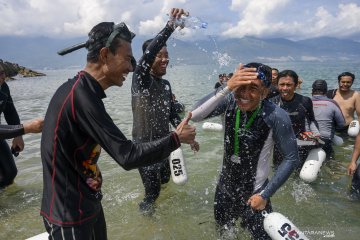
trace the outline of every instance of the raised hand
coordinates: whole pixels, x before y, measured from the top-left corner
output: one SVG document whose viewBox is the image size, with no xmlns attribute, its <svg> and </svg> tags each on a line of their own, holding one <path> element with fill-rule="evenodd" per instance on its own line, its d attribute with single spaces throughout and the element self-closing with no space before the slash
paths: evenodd
<svg viewBox="0 0 360 240">
<path fill-rule="evenodd" d="M 181 28 L 185 27 L 181 24 L 181 21 L 176 21 L 176 19 L 179 19 L 182 15 L 189 16 L 189 12 L 187 12 L 182 9 L 176 8 L 172 8 L 170 12 L 170 20 L 169 24 L 175 29 L 177 27 L 181 27 Z"/>
</svg>

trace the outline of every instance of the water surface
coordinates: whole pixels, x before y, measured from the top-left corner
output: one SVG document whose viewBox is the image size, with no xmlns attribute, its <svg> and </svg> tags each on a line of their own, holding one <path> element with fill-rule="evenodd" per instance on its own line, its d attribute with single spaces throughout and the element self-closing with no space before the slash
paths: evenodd
<svg viewBox="0 0 360 240">
<path fill-rule="evenodd" d="M 216 183 L 222 161 L 223 135 L 218 132 L 206 132 L 201 129 L 201 123 L 197 123 L 197 139 L 201 146 L 200 152 L 194 154 L 188 146 L 183 146 L 189 180 L 185 186 L 178 186 L 171 182 L 164 186 L 158 199 L 156 212 L 153 217 L 145 217 L 138 212 L 138 202 L 143 198 L 143 187 L 137 170 L 125 171 L 103 151 L 99 162 L 104 178 L 103 190 L 104 194 L 103 204 L 107 223 L 109 239 L 217 239 L 213 215 L 213 200 Z M 285 215 L 312 239 L 322 239 L 327 238 L 350 240 L 359 239 L 360 221 L 360 202 L 350 200 L 347 194 L 350 180 L 345 174 L 347 165 L 350 160 L 354 139 L 345 139 L 344 147 L 335 147 L 336 159 L 325 163 L 316 182 L 312 184 L 305 184 L 295 173 L 272 198 L 273 209 Z M 16 160 L 19 172 L 14 184 L 0 193 L 0 239 L 24 239 L 45 231 L 39 212 L 42 193 L 42 168 L 39 149 L 40 135 L 25 135 L 24 139 L 26 144 L 25 149 Z M 56 88 L 68 78 L 73 76 L 77 70 L 69 69 L 65 70 L 46 70 L 47 77 L 35 78 L 22 78 L 8 83 L 22 121 L 44 115 L 49 101 Z M 218 73 L 231 71 L 237 66 L 178 66 L 169 68 L 166 76 L 171 82 L 173 91 L 189 110 L 196 100 L 213 89 Z M 327 80 L 329 87 L 336 87 L 338 74 L 344 71 L 351 71 L 359 76 L 358 64 L 293 63 L 272 63 L 271 65 L 280 69 L 294 69 L 304 80 L 300 93 L 309 96 L 312 81 L 319 78 Z M 131 138 L 132 117 L 130 99 L 130 89 L 131 81 L 130 75 L 122 88 L 113 87 L 106 92 L 108 97 L 104 101 L 112 118 L 127 137 Z M 237 239 L 249 239 L 248 234 L 240 229 Z M 215 118 L 210 121 L 221 123 L 220 118 Z M 354 88 L 360 88 L 357 79 Z"/>
</svg>

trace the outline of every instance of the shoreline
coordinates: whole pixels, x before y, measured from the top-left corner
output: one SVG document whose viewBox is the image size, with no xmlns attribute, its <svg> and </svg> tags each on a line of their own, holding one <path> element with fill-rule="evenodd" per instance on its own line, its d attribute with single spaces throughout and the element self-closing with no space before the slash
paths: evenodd
<svg viewBox="0 0 360 240">
<path fill-rule="evenodd" d="M 3 68 L 5 72 L 6 76 L 6 80 L 16 80 L 16 78 L 13 78 L 20 74 L 21 76 L 25 78 L 32 77 L 46 76 L 46 74 L 39 72 L 33 70 L 20 65 L 16 63 L 7 62 L 0 59 L 0 64 Z"/>
</svg>

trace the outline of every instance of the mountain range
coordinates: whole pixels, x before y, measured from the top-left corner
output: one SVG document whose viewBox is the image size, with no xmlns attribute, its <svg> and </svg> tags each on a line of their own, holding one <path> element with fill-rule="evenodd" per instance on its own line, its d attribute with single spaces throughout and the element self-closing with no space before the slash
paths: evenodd
<svg viewBox="0 0 360 240">
<path fill-rule="evenodd" d="M 167 42 L 172 64 L 206 64 L 214 62 L 221 64 L 256 61 L 265 63 L 272 62 L 297 61 L 353 61 L 358 62 L 360 58 L 360 43 L 355 41 L 325 37 L 296 41 L 281 38 L 263 39 L 251 37 L 245 37 L 238 39 L 222 39 L 210 37 L 208 39 L 199 41 L 184 41 L 172 38 Z M 75 67 L 80 68 L 84 66 L 86 62 L 86 49 L 79 50 L 65 56 L 59 56 L 56 52 L 63 48 L 85 41 L 87 38 L 55 39 L 44 37 L 8 37 L 2 36 L 0 39 L 0 58 L 6 61 L 14 62 L 32 69 L 50 69 Z M 134 55 L 137 59 L 141 56 L 141 46 L 144 39 L 140 37 L 136 37 L 132 44 Z"/>
</svg>

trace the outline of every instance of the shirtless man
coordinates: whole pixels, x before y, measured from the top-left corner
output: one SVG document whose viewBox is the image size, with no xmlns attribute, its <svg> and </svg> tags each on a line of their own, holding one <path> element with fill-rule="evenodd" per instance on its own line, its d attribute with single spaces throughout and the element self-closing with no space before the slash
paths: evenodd
<svg viewBox="0 0 360 240">
<path fill-rule="evenodd" d="M 329 90 L 327 93 L 327 97 L 334 99 L 338 104 L 344 116 L 346 124 L 343 129 L 347 131 L 349 123 L 354 119 L 354 112 L 356 111 L 358 118 L 360 115 L 360 96 L 359 92 L 351 89 L 353 83 L 355 78 L 355 75 L 349 72 L 342 72 L 338 77 L 338 82 L 339 86 L 338 89 Z"/>
</svg>

